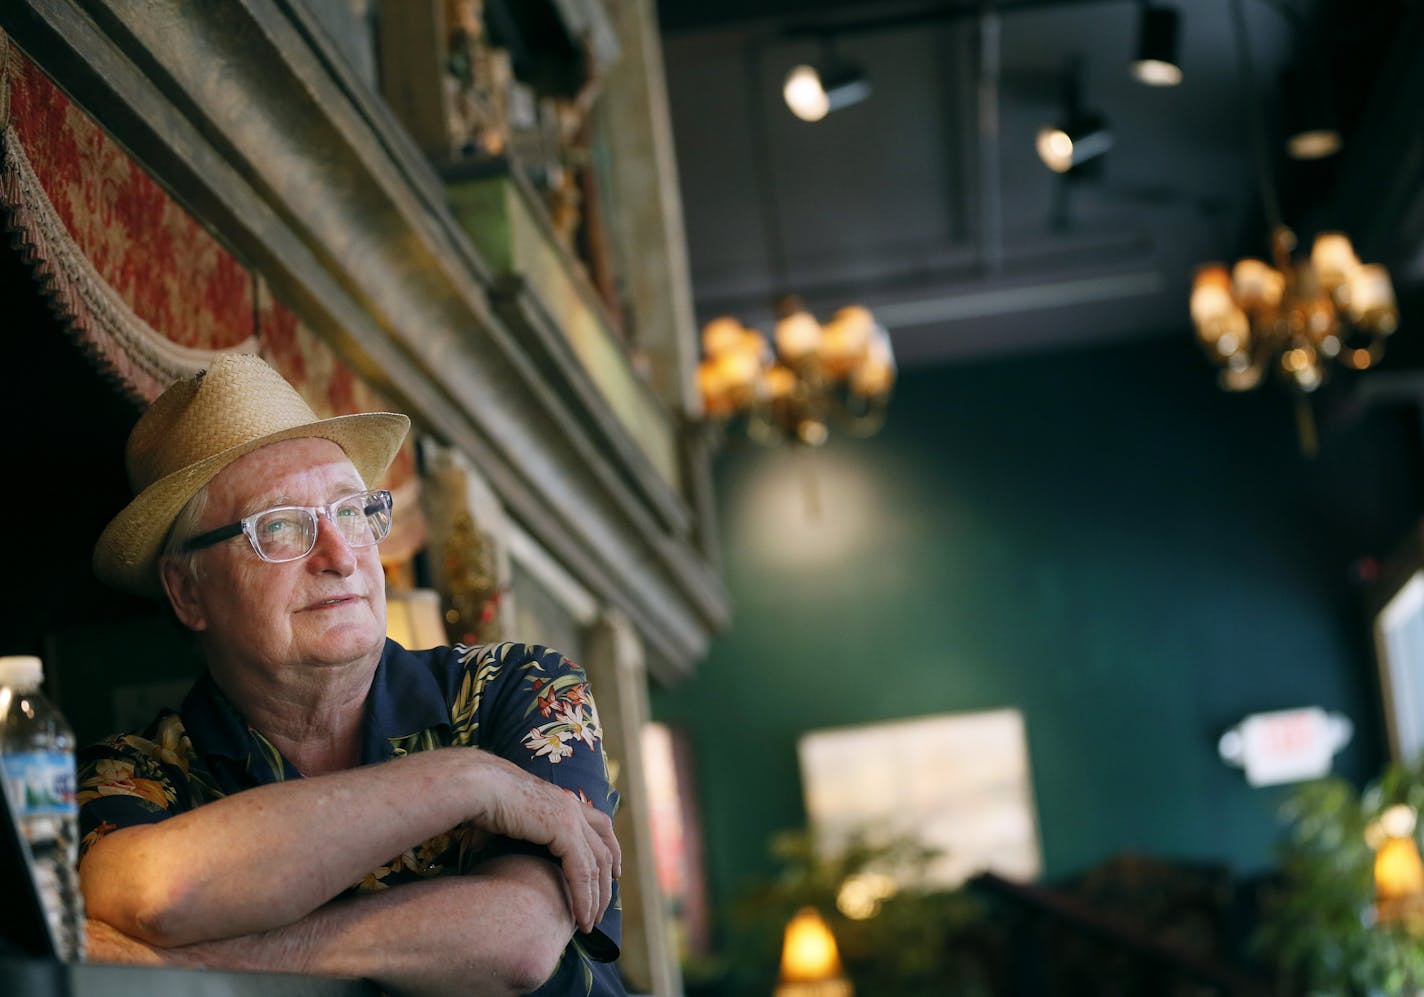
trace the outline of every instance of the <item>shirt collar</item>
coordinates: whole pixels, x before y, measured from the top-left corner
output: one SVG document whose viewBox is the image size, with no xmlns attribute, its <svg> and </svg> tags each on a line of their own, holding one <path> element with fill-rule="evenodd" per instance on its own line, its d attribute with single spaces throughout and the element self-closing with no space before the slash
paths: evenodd
<svg viewBox="0 0 1424 997">
<path fill-rule="evenodd" d="M 427 663 L 433 660 L 431 652 L 411 652 L 388 638 L 375 674 L 366 707 L 366 720 L 363 726 L 362 763 L 386 759 L 392 754 L 392 741 L 435 727 L 450 725 L 450 713 L 442 687 Z"/>
<path fill-rule="evenodd" d="M 431 656 L 427 653 L 414 653 L 387 639 L 368 694 L 361 738 L 363 764 L 384 759 L 392 755 L 391 741 L 431 728 L 450 725 L 449 712 L 440 683 L 425 662 Z M 240 761 L 249 759 L 253 747 L 247 720 L 206 672 L 191 689 L 180 708 L 184 726 L 200 751 Z"/>
<path fill-rule="evenodd" d="M 195 746 L 204 754 L 213 754 L 242 761 L 248 757 L 250 749 L 248 724 L 236 707 L 218 687 L 206 671 L 198 680 L 184 699 L 180 710 L 184 726 Z"/>
</svg>

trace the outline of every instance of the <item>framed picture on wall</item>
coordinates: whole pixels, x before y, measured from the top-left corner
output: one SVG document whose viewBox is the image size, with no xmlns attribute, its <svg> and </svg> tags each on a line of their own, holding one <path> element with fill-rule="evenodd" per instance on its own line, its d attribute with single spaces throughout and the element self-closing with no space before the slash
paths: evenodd
<svg viewBox="0 0 1424 997">
<path fill-rule="evenodd" d="M 1041 855 L 1024 718 L 1017 708 L 946 714 L 807 732 L 799 741 L 798 752 L 808 815 L 818 848 L 832 854 L 861 834 L 873 845 L 878 837 L 908 839 L 937 851 L 939 856 L 923 871 L 924 881 L 899 885 L 953 888 L 981 870 L 1021 881 L 1035 881 L 1041 872 Z"/>
<path fill-rule="evenodd" d="M 1373 634 L 1379 673 L 1382 710 L 1392 759 L 1412 763 L 1424 748 L 1424 526 L 1418 526 L 1383 567 L 1371 592 Z"/>
<path fill-rule="evenodd" d="M 685 729 L 654 722 L 642 728 L 642 750 L 656 871 L 668 921 L 681 958 L 706 957 L 712 953 L 710 908 L 703 861 L 702 820 L 693 775 L 692 745 Z"/>
</svg>

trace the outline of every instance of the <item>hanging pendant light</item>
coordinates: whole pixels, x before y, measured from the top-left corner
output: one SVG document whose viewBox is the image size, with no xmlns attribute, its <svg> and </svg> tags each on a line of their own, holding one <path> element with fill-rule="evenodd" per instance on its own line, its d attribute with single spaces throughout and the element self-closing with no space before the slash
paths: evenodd
<svg viewBox="0 0 1424 997">
<path fill-rule="evenodd" d="M 728 316 L 709 321 L 702 332 L 703 355 L 697 375 L 706 414 L 722 421 L 745 416 L 748 434 L 763 444 L 795 443 L 815 447 L 827 442 L 832 424 L 839 424 L 856 435 L 869 436 L 881 427 L 896 378 L 896 365 L 889 335 L 867 308 L 854 304 L 840 309 L 824 325 L 793 295 L 780 301 L 771 339 Z"/>
<path fill-rule="evenodd" d="M 1139 19 L 1138 47 L 1136 57 L 1131 65 L 1131 73 L 1134 78 L 1146 85 L 1158 87 L 1178 86 L 1182 81 L 1183 75 L 1178 58 L 1178 41 L 1179 15 L 1175 8 L 1147 3 L 1143 6 Z"/>
<path fill-rule="evenodd" d="M 1363 371 L 1381 360 L 1387 338 L 1398 328 L 1399 314 L 1390 277 L 1382 265 L 1360 263 L 1347 236 L 1338 232 L 1319 233 L 1308 258 L 1294 259 L 1295 237 L 1290 230 L 1280 226 L 1272 236 L 1274 263 L 1243 257 L 1228 271 L 1223 263 L 1211 263 L 1198 268 L 1193 283 L 1190 308 L 1198 339 L 1209 358 L 1221 367 L 1221 384 L 1230 391 L 1255 388 L 1272 365 L 1298 389 L 1311 393 L 1323 383 L 1329 363 Z"/>
<path fill-rule="evenodd" d="M 1219 380 L 1225 390 L 1252 390 L 1272 369 L 1294 389 L 1301 448 L 1310 457 L 1316 450 L 1315 427 L 1307 396 L 1323 384 L 1333 366 L 1363 371 L 1380 363 L 1388 337 L 1399 327 L 1399 312 L 1388 271 L 1380 264 L 1363 264 L 1345 233 L 1318 233 L 1309 256 L 1296 257 L 1296 234 L 1281 221 L 1256 93 L 1242 0 L 1233 0 L 1236 45 L 1249 114 L 1252 156 L 1271 233 L 1270 261 L 1244 257 L 1229 268 L 1219 261 L 1196 269 L 1189 306 L 1199 344 L 1220 369 Z"/>
</svg>

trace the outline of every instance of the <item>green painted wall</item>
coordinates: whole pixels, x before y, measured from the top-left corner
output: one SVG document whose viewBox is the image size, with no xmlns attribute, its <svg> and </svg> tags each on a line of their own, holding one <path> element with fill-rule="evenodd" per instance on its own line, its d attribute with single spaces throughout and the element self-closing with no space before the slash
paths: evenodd
<svg viewBox="0 0 1424 997">
<path fill-rule="evenodd" d="M 1046 876 L 1071 874 L 1123 849 L 1229 863 L 1246 872 L 1270 862 L 1280 790 L 1254 790 L 1216 758 L 1215 739 L 1247 713 L 1315 704 L 1347 713 L 1358 725 L 1354 742 L 1337 760 L 1337 770 L 1363 780 L 1383 761 L 1376 684 L 1360 590 L 1350 579 L 1358 557 L 1387 555 L 1421 511 L 1419 433 L 1412 409 L 1376 410 L 1328 435 L 1318 461 L 1299 456 L 1290 399 L 1278 386 L 1247 396 L 1223 394 L 1190 341 L 1158 340 L 1139 345 L 906 374 L 885 431 L 868 441 L 837 437 L 820 453 L 768 451 L 731 440 L 718 465 L 722 539 L 735 616 L 692 681 L 654 694 L 655 716 L 688 728 L 693 736 L 713 901 L 722 906 L 746 877 L 768 871 L 767 836 L 804 822 L 795 750 L 798 735 L 807 729 L 942 712 L 1016 706 L 1025 712 Z M 820 491 L 820 519 L 807 511 L 807 481 Z M 973 763 L 919 758 L 907 747 L 905 765 Z"/>
</svg>

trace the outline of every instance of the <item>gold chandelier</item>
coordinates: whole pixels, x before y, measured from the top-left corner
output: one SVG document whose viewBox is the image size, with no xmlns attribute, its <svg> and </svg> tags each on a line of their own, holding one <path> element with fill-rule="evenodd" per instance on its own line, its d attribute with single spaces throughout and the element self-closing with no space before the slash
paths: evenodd
<svg viewBox="0 0 1424 997">
<path fill-rule="evenodd" d="M 745 414 L 748 435 L 763 444 L 794 443 L 815 447 L 827 441 L 831 421 L 839 422 L 856 435 L 869 436 L 881 427 L 896 376 L 896 366 L 888 334 L 866 308 L 855 304 L 841 309 L 822 325 L 796 297 L 786 297 L 778 305 L 772 345 L 763 334 L 728 316 L 711 320 L 702 331 L 703 358 L 696 373 L 707 417 L 725 420 Z"/>
<path fill-rule="evenodd" d="M 1385 342 L 1398 326 L 1399 314 L 1388 270 L 1381 264 L 1361 264 L 1347 236 L 1339 232 L 1320 232 L 1308 257 L 1294 258 L 1296 236 L 1283 222 L 1266 149 L 1266 132 L 1257 94 L 1243 0 L 1231 0 L 1235 42 L 1248 115 L 1250 144 L 1262 203 L 1271 232 L 1271 262 L 1243 257 L 1229 271 L 1223 263 L 1211 263 L 1196 269 L 1189 307 L 1199 344 L 1220 368 L 1219 382 L 1226 390 L 1241 391 L 1257 387 L 1268 369 L 1275 368 L 1294 390 L 1301 447 L 1308 457 L 1316 453 L 1316 434 L 1308 396 L 1324 382 L 1332 362 L 1359 371 L 1376 365 L 1383 356 Z"/>
<path fill-rule="evenodd" d="M 1273 265 L 1256 258 L 1242 258 L 1230 269 L 1218 262 L 1197 268 L 1189 306 L 1199 342 L 1209 357 L 1221 367 L 1220 382 L 1227 390 L 1248 390 L 1258 385 L 1267 369 L 1274 366 L 1292 385 L 1305 392 L 1314 391 L 1323 381 L 1331 361 L 1361 371 L 1380 362 L 1386 339 L 1398 327 L 1399 315 L 1389 274 L 1384 265 L 1360 263 L 1347 236 L 1336 231 L 1318 234 L 1309 257 L 1294 261 L 1295 236 L 1288 227 L 1277 225 L 1272 235 Z"/>
</svg>

